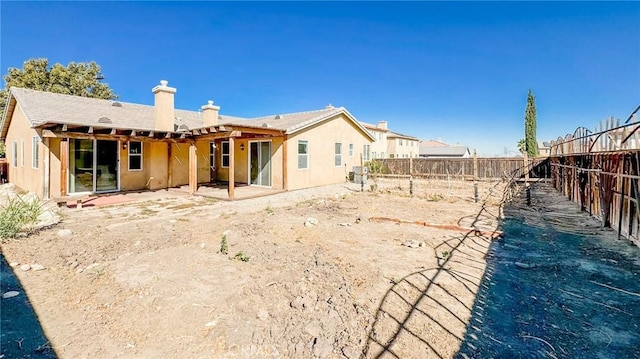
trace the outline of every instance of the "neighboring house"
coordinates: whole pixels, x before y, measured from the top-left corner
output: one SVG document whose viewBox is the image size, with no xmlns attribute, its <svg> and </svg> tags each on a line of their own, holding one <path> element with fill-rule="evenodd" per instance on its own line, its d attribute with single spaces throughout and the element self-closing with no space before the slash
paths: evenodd
<svg viewBox="0 0 640 359">
<path fill-rule="evenodd" d="M 464 146 L 456 145 L 449 145 L 440 141 L 430 140 L 421 142 L 419 151 L 420 157 L 429 158 L 467 158 L 471 156 L 471 154 L 468 147 Z"/>
<path fill-rule="evenodd" d="M 375 138 L 344 108 L 329 106 L 321 110 L 250 118 L 233 117 L 219 114 L 219 108 L 210 101 L 199 112 L 174 109 L 175 88 L 168 87 L 165 80 L 151 90 L 156 98 L 154 106 L 58 94 L 13 87 L 10 91 L 1 127 L 1 139 L 5 140 L 9 165 L 9 181 L 44 198 L 86 193 L 98 193 L 175 187 L 189 184 L 190 192 L 197 191 L 198 183 L 225 181 L 229 183 L 229 197 L 233 198 L 235 183 L 289 190 L 343 182 L 354 165 L 358 165 L 360 155 Z"/>
<path fill-rule="evenodd" d="M 420 141 L 418 138 L 397 133 L 391 131 L 387 136 L 387 142 L 388 140 L 387 148 L 389 158 L 400 158 L 419 157 L 419 145 Z"/>
<path fill-rule="evenodd" d="M 389 131 L 387 127 L 387 121 L 379 121 L 377 125 L 373 125 L 368 123 L 360 122 L 372 135 L 376 139 L 371 145 L 370 152 L 370 159 L 386 158 L 387 154 L 387 135 Z"/>
<path fill-rule="evenodd" d="M 546 157 L 550 156 L 550 153 L 551 147 L 549 142 L 546 142 L 538 141 L 538 155 L 541 157 Z"/>
</svg>

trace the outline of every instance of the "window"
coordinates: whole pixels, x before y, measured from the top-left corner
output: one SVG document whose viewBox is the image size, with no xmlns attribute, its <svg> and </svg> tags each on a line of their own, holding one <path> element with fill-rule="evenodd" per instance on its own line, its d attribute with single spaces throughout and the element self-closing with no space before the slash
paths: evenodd
<svg viewBox="0 0 640 359">
<path fill-rule="evenodd" d="M 21 167 L 24 167 L 25 163 L 25 148 L 24 141 L 25 140 L 21 139 L 21 149 L 20 147 L 21 154 L 20 159 L 21 157 Z"/>
<path fill-rule="evenodd" d="M 143 166 L 142 161 L 142 148 L 143 150 L 142 142 L 136 141 L 130 141 L 128 144 L 128 155 L 129 171 L 138 171 L 142 170 Z"/>
<path fill-rule="evenodd" d="M 307 169 L 309 165 L 308 160 L 308 141 L 306 140 L 298 140 L 298 169 Z"/>
<path fill-rule="evenodd" d="M 34 136 L 33 138 L 32 136 L 32 168 L 37 169 L 39 164 L 39 142 L 40 140 L 38 136 Z"/>
<path fill-rule="evenodd" d="M 381 158 L 383 158 L 384 160 L 385 156 L 385 152 L 381 152 L 380 157 Z"/>
<path fill-rule="evenodd" d="M 17 141 L 13 141 L 12 148 L 12 165 L 13 167 L 17 167 L 18 165 L 18 146 Z"/>
<path fill-rule="evenodd" d="M 210 169 L 214 169 L 215 167 L 215 149 L 216 147 L 214 142 L 211 142 L 210 145 L 210 152 L 209 161 Z"/>
<path fill-rule="evenodd" d="M 349 157 L 353 157 L 354 153 L 354 146 L 351 142 L 351 144 L 349 144 Z"/>
<path fill-rule="evenodd" d="M 335 166 L 341 166 L 342 164 L 342 143 L 335 143 Z"/>
<path fill-rule="evenodd" d="M 402 146 L 403 146 L 403 141 L 401 138 L 399 141 L 399 145 Z"/>
<path fill-rule="evenodd" d="M 229 168 L 230 158 L 230 150 L 229 143 L 228 141 L 224 141 L 220 144 L 222 145 L 221 160 L 222 162 L 221 167 L 225 168 Z"/>
<path fill-rule="evenodd" d="M 364 145 L 363 146 L 363 161 L 369 161 L 370 159 L 370 145 L 366 144 Z"/>
<path fill-rule="evenodd" d="M 379 158 L 377 156 L 377 152 L 373 151 L 375 152 L 372 152 L 372 159 L 374 159 Z"/>
</svg>

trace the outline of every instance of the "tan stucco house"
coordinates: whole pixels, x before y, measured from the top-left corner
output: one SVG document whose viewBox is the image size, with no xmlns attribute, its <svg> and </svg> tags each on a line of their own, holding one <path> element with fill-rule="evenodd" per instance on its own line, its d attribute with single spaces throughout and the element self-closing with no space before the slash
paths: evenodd
<svg viewBox="0 0 640 359">
<path fill-rule="evenodd" d="M 420 140 L 416 137 L 400 134 L 389 130 L 387 121 L 383 120 L 374 125 L 369 123 L 361 122 L 362 126 L 366 128 L 375 139 L 371 146 L 371 159 L 388 158 L 401 158 L 418 157 Z"/>
<path fill-rule="evenodd" d="M 174 109 L 175 89 L 162 80 L 152 91 L 155 101 L 153 106 L 118 101 L 87 98 L 11 87 L 1 126 L 1 139 L 5 141 L 10 182 L 43 198 L 81 194 L 167 188 L 188 185 L 191 193 L 197 192 L 198 184 L 216 181 L 229 182 L 229 197 L 233 199 L 235 183 L 289 190 L 343 182 L 374 138 L 345 108 L 329 106 L 320 110 L 251 118 L 242 118 L 219 114 L 220 107 L 209 101 L 199 112 Z"/>
</svg>

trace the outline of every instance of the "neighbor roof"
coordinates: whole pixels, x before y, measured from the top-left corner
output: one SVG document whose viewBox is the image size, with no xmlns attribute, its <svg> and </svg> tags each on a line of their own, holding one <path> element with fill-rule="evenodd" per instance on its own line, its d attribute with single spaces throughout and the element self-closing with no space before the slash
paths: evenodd
<svg viewBox="0 0 640 359">
<path fill-rule="evenodd" d="M 10 93 L 2 123 L 1 138 L 5 138 L 12 112 L 15 106 L 15 100 L 19 103 L 32 127 L 36 127 L 49 123 L 83 126 L 106 127 L 147 131 L 153 131 L 155 125 L 154 106 L 138 104 L 120 101 L 91 98 L 40 91 L 15 87 L 11 87 Z M 253 118 L 246 118 L 224 115 L 219 115 L 219 124 L 258 128 L 268 128 L 283 131 L 288 134 L 297 132 L 308 127 L 329 119 L 339 114 L 343 114 L 370 139 L 374 139 L 368 131 L 343 107 L 330 107 L 320 110 L 268 116 Z M 176 125 L 185 124 L 190 130 L 203 128 L 202 112 L 175 109 Z M 110 123 L 106 124 L 99 119 L 110 118 Z"/>
<path fill-rule="evenodd" d="M 394 132 L 389 132 L 389 134 L 387 134 L 387 138 L 396 138 L 407 139 L 417 141 L 419 141 L 420 140 L 416 137 L 406 135 Z"/>
<path fill-rule="evenodd" d="M 464 146 L 458 146 L 436 147 L 425 147 L 421 146 L 419 149 L 419 153 L 421 156 L 436 157 L 444 157 L 463 156 L 469 152 L 468 147 Z"/>
</svg>

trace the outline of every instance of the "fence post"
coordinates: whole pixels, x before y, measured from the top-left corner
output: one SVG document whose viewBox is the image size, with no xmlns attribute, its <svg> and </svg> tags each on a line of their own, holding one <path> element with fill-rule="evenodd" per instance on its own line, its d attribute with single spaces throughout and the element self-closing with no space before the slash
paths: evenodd
<svg viewBox="0 0 640 359">
<path fill-rule="evenodd" d="M 524 168 L 525 174 L 524 172 L 525 180 L 525 185 L 526 199 L 527 205 L 531 206 L 531 196 L 529 182 L 529 163 L 528 154 L 525 150 L 523 153 L 524 164 Z"/>
<path fill-rule="evenodd" d="M 473 159 L 473 163 L 474 183 L 474 201 L 477 203 L 479 201 L 478 188 L 478 169 L 477 152 L 475 148 L 474 150 Z"/>
<path fill-rule="evenodd" d="M 413 159 L 410 154 L 409 161 L 409 193 L 412 198 L 413 195 L 413 180 L 412 176 L 413 172 Z"/>
</svg>

